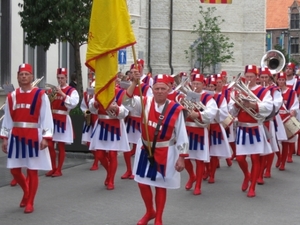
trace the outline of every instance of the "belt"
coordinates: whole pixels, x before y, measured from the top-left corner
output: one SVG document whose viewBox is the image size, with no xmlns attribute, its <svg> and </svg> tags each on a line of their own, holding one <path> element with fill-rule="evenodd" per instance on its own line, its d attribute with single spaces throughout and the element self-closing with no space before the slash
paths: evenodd
<svg viewBox="0 0 300 225">
<path fill-rule="evenodd" d="M 238 126 L 243 127 L 255 127 L 261 125 L 263 124 L 255 123 L 248 123 L 238 122 Z"/>
<path fill-rule="evenodd" d="M 127 116 L 129 117 L 136 118 L 141 118 L 141 116 L 131 115 Z"/>
<path fill-rule="evenodd" d="M 189 127 L 195 127 L 204 128 L 208 127 L 208 124 L 204 124 L 199 126 L 199 125 L 194 122 L 187 122 L 189 121 L 185 122 L 185 125 Z"/>
<path fill-rule="evenodd" d="M 67 115 L 70 114 L 66 111 L 62 110 L 52 110 L 52 113 L 57 114 L 63 115 Z"/>
<path fill-rule="evenodd" d="M 13 127 L 26 128 L 38 128 L 40 127 L 38 123 L 24 122 L 14 122 L 13 125 Z"/>
<path fill-rule="evenodd" d="M 154 147 L 158 148 L 167 147 L 171 146 L 175 144 L 175 140 L 174 138 L 168 141 L 160 142 L 156 142 L 156 146 Z M 148 142 L 143 139 L 142 138 L 143 143 L 147 145 Z M 153 142 L 149 142 L 152 147 Z"/>
<path fill-rule="evenodd" d="M 103 114 L 97 116 L 99 117 L 97 118 L 102 119 L 115 119 L 117 118 L 113 118 L 108 115 L 101 115 Z"/>
<path fill-rule="evenodd" d="M 286 110 L 279 110 L 279 114 L 288 114 L 290 113 Z"/>
</svg>

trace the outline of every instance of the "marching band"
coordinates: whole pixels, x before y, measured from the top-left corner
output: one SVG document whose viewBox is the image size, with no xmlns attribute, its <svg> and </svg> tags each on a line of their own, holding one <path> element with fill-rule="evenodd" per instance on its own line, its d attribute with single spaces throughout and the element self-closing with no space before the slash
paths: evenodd
<svg viewBox="0 0 300 225">
<path fill-rule="evenodd" d="M 133 179 L 138 182 L 146 208 L 146 214 L 137 224 L 146 224 L 155 217 L 156 224 L 161 224 L 164 202 L 156 202 L 158 209 L 154 210 L 152 204 L 152 195 L 149 191 L 150 186 L 156 186 L 156 194 L 161 200 L 166 198 L 165 188 L 179 188 L 179 172 L 183 169 L 182 164 L 176 161 L 178 157 L 183 159 L 184 166 L 189 176 L 185 186 L 186 191 L 192 189 L 194 195 L 201 195 L 201 183 L 208 178 L 208 183 L 214 183 L 218 180 L 216 174 L 220 159 L 226 159 L 227 165 L 232 166 L 231 160 L 236 159 L 243 175 L 241 190 L 247 193 L 248 197 L 256 197 L 256 184 L 262 185 L 271 174 L 274 157 L 278 157 L 275 166 L 281 171 L 285 170 L 285 163 L 293 163 L 292 154 L 300 155 L 300 133 L 299 110 L 300 80 L 295 76 L 295 66 L 292 62 L 286 65 L 272 52 L 267 54 L 266 65 L 262 64 L 260 68 L 255 65 L 246 65 L 244 70 L 231 83 L 227 83 L 227 72 L 222 70 L 220 74 L 206 76 L 197 69 L 192 69 L 190 73 L 182 72 L 175 75 L 159 74 L 153 77 L 144 74 L 144 60 L 138 59 L 136 65 L 132 65 L 125 78 L 121 77 L 115 88 L 115 100 L 106 110 L 95 98 L 93 91 L 94 84 L 85 92 L 80 106 L 86 118 L 82 134 L 82 144 L 87 144 L 94 157 L 94 162 L 90 170 L 97 170 L 99 161 L 106 171 L 106 177 L 104 184 L 108 190 L 113 190 L 118 163 L 118 152 L 122 152 L 126 165 L 126 170 L 121 179 Z M 74 137 L 68 112 L 78 104 L 79 98 L 77 91 L 66 84 L 67 70 L 60 67 L 57 72 L 59 87 L 54 87 L 48 94 L 53 120 L 53 132 L 48 140 L 50 166 L 41 169 L 51 169 L 45 176 L 62 176 L 61 170 L 65 156 L 64 143 L 72 143 Z M 30 121 L 14 122 L 13 105 L 8 106 L 5 111 L 0 137 L 6 141 L 9 137 L 9 130 L 16 126 L 21 130 L 25 127 L 29 129 Z M 13 169 L 15 155 L 8 151 L 10 168 L 14 177 L 24 190 L 24 196 L 21 202 L 22 207 L 26 206 L 27 213 L 33 212 L 33 196 L 29 205 L 25 202 L 30 199 L 24 177 Z M 58 142 L 59 160 L 56 167 L 56 155 L 53 142 Z M 8 101 L 13 103 L 13 97 L 10 93 Z M 135 154 L 134 164 L 131 166 L 131 158 Z M 248 164 L 247 156 L 250 156 L 251 168 Z M 7 152 L 7 140 L 3 151 Z M 141 86 L 141 97 L 139 91 L 139 82 Z M 148 129 L 151 135 L 147 135 Z M 29 144 L 24 142 L 22 146 Z"/>
</svg>

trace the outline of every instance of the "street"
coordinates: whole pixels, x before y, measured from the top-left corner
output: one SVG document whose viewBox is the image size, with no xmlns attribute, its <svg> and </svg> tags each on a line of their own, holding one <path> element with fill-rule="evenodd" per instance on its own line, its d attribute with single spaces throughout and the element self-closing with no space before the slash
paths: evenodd
<svg viewBox="0 0 300 225">
<path fill-rule="evenodd" d="M 94 225 L 135 225 L 144 214 L 145 210 L 136 182 L 132 180 L 121 180 L 120 176 L 125 172 L 125 166 L 122 154 L 118 157 L 119 165 L 115 181 L 115 190 L 109 191 L 104 187 L 105 172 L 103 166 L 97 171 L 89 171 L 93 160 L 85 158 L 67 158 L 63 176 L 54 178 L 45 177 L 41 171 L 39 189 L 35 201 L 35 211 L 31 214 L 23 214 L 23 208 L 19 208 L 19 203 L 22 197 L 20 186 L 12 187 L 9 184 L 11 178 L 9 172 L 5 167 L 5 156 L 2 152 L 0 156 L 2 180 L 0 191 L 0 225 L 79 225 L 83 224 Z M 299 175 L 300 157 L 293 155 L 294 163 L 287 164 L 285 172 L 274 168 L 272 172 L 272 178 L 265 179 L 265 185 L 256 185 L 256 198 L 249 198 L 240 189 L 243 177 L 236 160 L 231 167 L 227 166 L 225 160 L 221 160 L 221 166 L 216 173 L 216 183 L 212 184 L 203 181 L 202 188 L 202 194 L 198 196 L 192 195 L 192 190 L 188 191 L 184 189 L 185 183 L 188 179 L 186 171 L 182 172 L 181 188 L 177 190 L 168 190 L 167 202 L 165 207 L 164 220 L 164 225 L 201 224 L 228 225 L 265 225 L 299 224 L 300 218 L 299 210 L 300 206 L 300 179 Z M 153 219 L 149 224 L 154 224 Z"/>
</svg>

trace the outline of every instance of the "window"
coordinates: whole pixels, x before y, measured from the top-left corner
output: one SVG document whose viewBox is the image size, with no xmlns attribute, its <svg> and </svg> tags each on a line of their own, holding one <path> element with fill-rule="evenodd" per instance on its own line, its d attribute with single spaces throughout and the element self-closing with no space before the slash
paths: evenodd
<svg viewBox="0 0 300 225">
<path fill-rule="evenodd" d="M 297 37 L 291 37 L 290 41 L 291 49 L 291 54 L 298 54 L 299 52 L 299 38 Z"/>
<path fill-rule="evenodd" d="M 295 13 L 291 14 L 290 28 L 293 29 L 299 29 L 299 13 Z"/>
</svg>

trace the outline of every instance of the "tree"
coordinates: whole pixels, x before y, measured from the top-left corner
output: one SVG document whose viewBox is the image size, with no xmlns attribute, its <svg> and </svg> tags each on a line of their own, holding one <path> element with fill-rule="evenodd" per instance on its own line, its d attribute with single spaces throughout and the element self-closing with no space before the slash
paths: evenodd
<svg viewBox="0 0 300 225">
<path fill-rule="evenodd" d="M 80 55 L 80 46 L 87 43 L 87 40 L 89 28 L 89 22 L 92 4 L 92 0 L 24 0 L 23 3 L 19 3 L 19 7 L 23 10 L 18 13 L 21 17 L 21 25 L 26 35 L 25 38 L 25 43 L 32 47 L 43 46 L 44 50 L 47 51 L 51 44 L 55 44 L 59 42 L 68 42 L 74 48 L 75 68 L 74 68 L 77 78 L 77 89 L 81 97 L 83 92 L 82 79 L 82 71 Z M 68 68 L 70 72 L 72 68 Z"/>
<path fill-rule="evenodd" d="M 219 16 L 212 16 L 216 9 L 215 7 L 211 7 L 207 8 L 207 11 L 204 11 L 202 6 L 199 6 L 200 10 L 199 12 L 203 19 L 198 20 L 198 26 L 193 24 L 193 31 L 190 33 L 194 33 L 198 34 L 197 40 L 195 40 L 194 44 L 189 47 L 189 51 L 185 50 L 186 57 L 192 60 L 194 59 L 199 62 L 199 67 L 202 72 L 206 69 L 212 69 L 214 74 L 216 71 L 216 67 L 218 63 L 223 63 L 231 61 L 234 61 L 232 48 L 234 47 L 233 42 L 229 42 L 229 38 L 221 33 L 220 25 L 226 21 Z"/>
<path fill-rule="evenodd" d="M 285 61 L 286 63 L 291 62 L 295 64 L 297 67 L 299 64 L 299 62 L 295 59 L 293 57 L 289 57 L 289 54 L 287 54 L 285 49 L 281 47 L 283 46 L 277 44 L 275 46 L 274 44 L 274 49 L 279 51 L 284 55 Z"/>
</svg>

